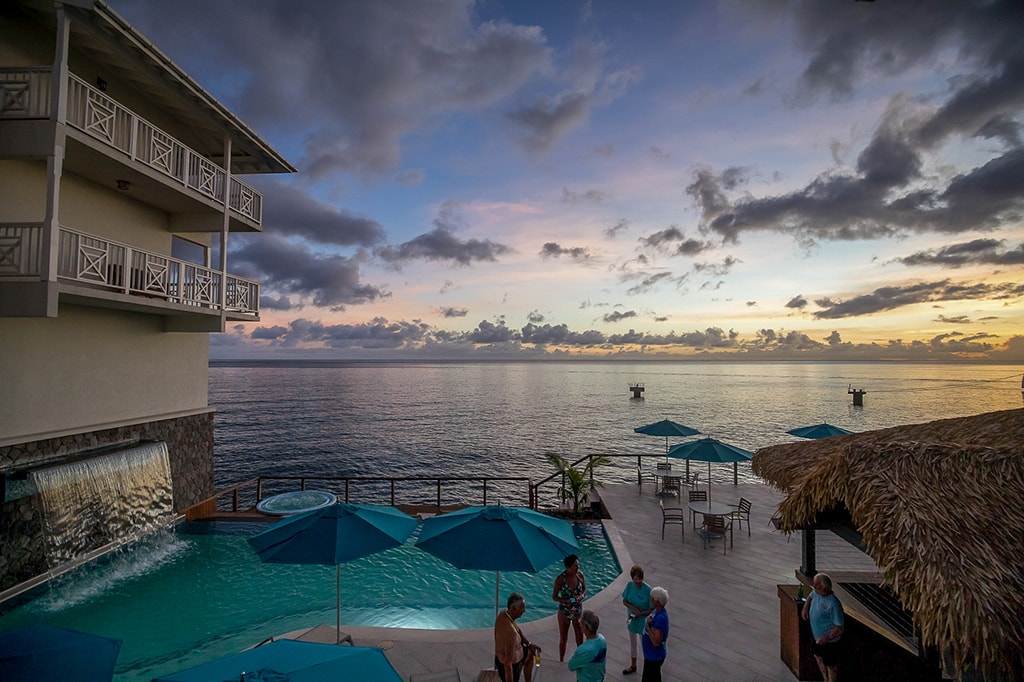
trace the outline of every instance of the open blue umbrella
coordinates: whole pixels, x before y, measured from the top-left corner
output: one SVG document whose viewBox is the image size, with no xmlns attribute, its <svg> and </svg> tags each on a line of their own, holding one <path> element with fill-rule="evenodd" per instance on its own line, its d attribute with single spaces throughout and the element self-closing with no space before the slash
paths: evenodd
<svg viewBox="0 0 1024 682">
<path fill-rule="evenodd" d="M 665 437 L 666 456 L 669 448 L 668 441 L 669 437 L 686 437 L 701 434 L 698 430 L 692 428 L 667 419 L 643 426 L 634 428 L 634 432 L 648 435 L 661 436 Z"/>
<path fill-rule="evenodd" d="M 402 679 L 385 656 L 382 650 L 377 648 L 340 646 L 283 639 L 158 678 L 152 682 L 192 682 L 235 681 L 243 679 L 247 682 L 318 682 L 322 680 L 372 680 L 376 682 L 402 682 Z"/>
<path fill-rule="evenodd" d="M 337 596 L 337 616 L 336 623 L 339 643 L 341 638 L 340 623 L 340 564 L 402 545 L 418 524 L 417 520 L 392 507 L 338 503 L 285 519 L 249 539 L 250 544 L 264 562 L 274 563 L 332 565 L 336 566 Z"/>
<path fill-rule="evenodd" d="M 811 426 L 796 428 L 787 431 L 787 433 L 798 437 L 810 439 L 818 439 L 841 435 L 848 435 L 854 432 L 852 432 L 836 426 L 824 422 L 820 424 Z"/>
<path fill-rule="evenodd" d="M 498 611 L 500 571 L 518 571 L 535 573 L 570 554 L 575 553 L 579 547 L 570 523 L 523 507 L 475 506 L 429 518 L 424 521 L 416 546 L 450 563 L 459 569 L 496 570 L 495 607 Z"/>
<path fill-rule="evenodd" d="M 720 441 L 709 437 L 704 438 L 674 446 L 668 452 L 668 456 L 674 458 L 697 461 L 708 461 L 708 499 L 711 500 L 711 463 L 728 463 L 748 460 L 753 456 L 752 452 Z"/>
<path fill-rule="evenodd" d="M 0 680 L 7 682 L 37 682 L 41 680 L 66 680 L 74 682 L 110 682 L 113 677 L 115 664 L 121 645 L 121 640 L 43 624 L 34 624 L 0 634 Z"/>
</svg>

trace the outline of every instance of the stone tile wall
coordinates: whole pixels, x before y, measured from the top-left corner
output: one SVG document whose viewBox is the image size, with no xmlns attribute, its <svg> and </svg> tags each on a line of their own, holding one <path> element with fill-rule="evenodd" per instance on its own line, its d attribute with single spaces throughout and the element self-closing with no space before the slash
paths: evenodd
<svg viewBox="0 0 1024 682">
<path fill-rule="evenodd" d="M 205 413 L 183 417 L 72 435 L 9 446 L 0 447 L 0 471 L 15 472 L 37 467 L 57 464 L 88 451 L 116 444 L 145 440 L 163 440 L 168 446 L 175 510 L 179 512 L 213 494 L 213 451 L 214 445 L 213 410 Z M 0 504 L 0 592 L 44 573 L 51 568 L 46 565 L 43 539 L 43 525 L 37 496 L 28 496 Z"/>
</svg>

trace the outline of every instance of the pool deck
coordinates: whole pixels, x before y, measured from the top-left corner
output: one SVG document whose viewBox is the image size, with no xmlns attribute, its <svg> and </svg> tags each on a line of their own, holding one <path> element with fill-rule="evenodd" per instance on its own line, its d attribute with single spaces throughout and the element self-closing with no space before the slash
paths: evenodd
<svg viewBox="0 0 1024 682">
<path fill-rule="evenodd" d="M 717 501 L 735 503 L 742 495 L 752 501 L 750 538 L 746 528 L 735 530 L 734 546 L 723 555 L 721 539 L 704 550 L 699 536 L 688 523 L 684 542 L 679 538 L 679 526 L 667 526 L 664 541 L 661 537 L 661 513 L 651 485 L 645 485 L 640 496 L 635 485 L 613 484 L 600 490 L 613 521 L 606 524 L 623 572 L 610 587 L 586 600 L 586 606 L 598 612 L 609 649 L 606 681 L 639 681 L 640 673 L 626 676 L 621 672 L 630 662 L 624 610 L 620 596 L 632 564 L 637 563 L 645 567 L 647 583 L 668 589 L 670 624 L 668 657 L 662 670 L 664 680 L 715 681 L 792 681 L 796 679 L 780 658 L 779 605 L 776 584 L 796 584 L 795 573 L 802 557 L 799 535 L 788 537 L 774 530 L 768 522 L 783 494 L 767 486 L 754 484 L 714 485 L 711 496 Z M 381 646 L 402 678 L 459 669 L 462 681 L 475 681 L 480 671 L 493 666 L 493 640 L 490 628 L 454 631 L 343 627 L 359 646 Z M 539 682 L 572 682 L 576 678 L 558 658 L 558 633 L 554 615 L 521 626 L 528 637 L 543 648 Z M 819 571 L 845 569 L 874 570 L 872 560 L 829 532 L 817 533 L 816 562 Z M 528 604 L 527 618 L 539 610 L 554 613 L 554 603 Z M 576 647 L 570 631 L 566 662 Z"/>
</svg>

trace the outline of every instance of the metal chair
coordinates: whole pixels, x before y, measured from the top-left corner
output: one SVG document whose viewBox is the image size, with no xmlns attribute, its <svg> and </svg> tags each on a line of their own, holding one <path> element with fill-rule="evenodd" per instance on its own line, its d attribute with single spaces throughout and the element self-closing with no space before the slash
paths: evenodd
<svg viewBox="0 0 1024 682">
<path fill-rule="evenodd" d="M 698 532 L 703 541 L 703 548 L 706 549 L 711 540 L 720 537 L 723 539 L 723 554 L 727 553 L 724 540 L 727 531 L 729 535 L 729 543 L 730 549 L 733 545 L 733 537 L 732 533 L 733 523 L 731 516 L 704 515 L 704 522 Z"/>
<path fill-rule="evenodd" d="M 681 491 L 681 479 L 678 477 L 664 477 L 662 480 L 662 485 L 661 494 L 666 495 L 678 495 Z"/>
<path fill-rule="evenodd" d="M 685 510 L 680 507 L 666 507 L 662 499 L 659 503 L 661 508 L 662 516 L 662 540 L 664 540 L 666 525 L 676 524 L 680 526 L 682 539 L 685 540 Z"/>
<path fill-rule="evenodd" d="M 737 508 L 730 514 L 731 519 L 737 523 L 742 530 L 744 521 L 748 529 L 748 538 L 751 534 L 750 525 L 750 513 L 752 505 L 751 501 L 745 498 L 741 497 L 737 505 L 729 505 Z"/>
<path fill-rule="evenodd" d="M 689 492 L 689 502 L 707 501 L 707 490 L 691 490 Z M 697 512 L 691 511 L 691 515 L 694 528 L 697 528 L 696 520 Z"/>
</svg>

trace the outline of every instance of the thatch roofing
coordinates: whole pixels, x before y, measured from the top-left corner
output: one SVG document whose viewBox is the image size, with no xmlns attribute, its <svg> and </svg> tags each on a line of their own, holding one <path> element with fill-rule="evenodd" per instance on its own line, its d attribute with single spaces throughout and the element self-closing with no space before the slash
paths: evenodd
<svg viewBox="0 0 1024 682">
<path fill-rule="evenodd" d="M 922 643 L 951 653 L 960 676 L 972 665 L 988 679 L 1024 679 L 1024 408 L 811 441 L 760 448 L 751 462 L 755 473 L 789 494 L 779 506 L 781 529 L 788 531 L 813 525 L 818 513 L 845 507 L 884 577 L 920 628 Z"/>
</svg>

